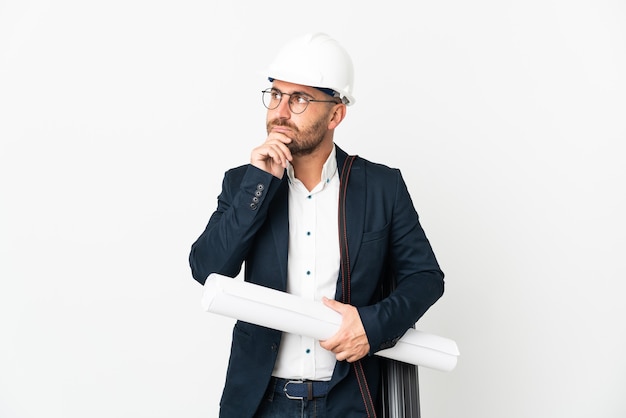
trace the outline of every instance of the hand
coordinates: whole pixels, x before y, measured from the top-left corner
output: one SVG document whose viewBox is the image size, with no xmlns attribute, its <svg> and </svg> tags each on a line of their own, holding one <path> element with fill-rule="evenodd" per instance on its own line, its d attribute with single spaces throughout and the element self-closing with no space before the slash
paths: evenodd
<svg viewBox="0 0 626 418">
<path fill-rule="evenodd" d="M 321 347 L 334 353 L 338 361 L 345 360 L 349 362 L 354 362 L 362 358 L 370 352 L 370 345 L 364 328 L 357 310 L 354 306 L 346 304 L 333 300 L 323 298 L 324 304 L 342 315 L 342 321 L 339 329 L 336 334 L 326 340 L 320 342 Z"/>
<path fill-rule="evenodd" d="M 278 178 L 282 178 L 284 170 L 287 166 L 288 162 L 292 160 L 292 156 L 290 151 L 285 144 L 292 142 L 290 138 L 281 133 L 271 132 L 263 144 L 253 149 L 251 156 L 251 164 L 256 167 L 270 173 Z"/>
</svg>

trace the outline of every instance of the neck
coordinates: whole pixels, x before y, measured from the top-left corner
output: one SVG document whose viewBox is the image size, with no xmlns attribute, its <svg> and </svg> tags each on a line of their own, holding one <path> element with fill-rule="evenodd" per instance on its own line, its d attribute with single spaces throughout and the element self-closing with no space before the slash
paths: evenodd
<svg viewBox="0 0 626 418">
<path fill-rule="evenodd" d="M 323 167 L 331 152 L 334 145 L 332 141 L 328 141 L 321 146 L 311 154 L 299 156 L 294 156 L 292 163 L 295 177 L 300 180 L 309 191 L 316 187 L 320 181 Z"/>
</svg>

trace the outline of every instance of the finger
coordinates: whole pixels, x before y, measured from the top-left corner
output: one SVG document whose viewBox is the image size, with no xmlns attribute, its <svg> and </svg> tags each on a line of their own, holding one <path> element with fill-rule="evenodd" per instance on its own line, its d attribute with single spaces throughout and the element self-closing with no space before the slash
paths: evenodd
<svg viewBox="0 0 626 418">
<path fill-rule="evenodd" d="M 292 139 L 291 137 L 282 132 L 271 131 L 268 133 L 267 140 L 274 139 L 283 143 L 289 143 L 293 140 Z"/>
<path fill-rule="evenodd" d="M 280 139 L 272 138 L 268 137 L 268 138 L 265 143 L 265 145 L 273 147 L 276 147 L 281 150 L 287 160 L 292 161 L 292 157 L 291 152 L 287 146 L 286 144 L 290 143 L 291 139 L 284 137 L 289 141 L 281 141 Z"/>
<path fill-rule="evenodd" d="M 343 347 L 341 345 L 341 341 L 335 336 L 332 337 L 327 340 L 321 341 L 320 342 L 320 346 L 326 350 L 332 352 L 336 354 L 341 352 L 343 351 Z"/>
<path fill-rule="evenodd" d="M 267 154 L 272 160 L 273 163 L 282 166 L 284 169 L 287 165 L 287 160 L 286 156 L 282 150 L 278 147 L 272 145 L 272 146 L 268 147 Z"/>
<path fill-rule="evenodd" d="M 337 361 L 342 361 L 353 362 L 359 359 L 360 358 L 357 354 L 346 350 L 347 351 L 343 351 L 336 353 L 335 357 Z"/>
<path fill-rule="evenodd" d="M 341 361 L 346 360 L 346 361 L 348 360 L 347 356 L 346 356 L 342 353 L 337 353 L 336 356 L 335 355 L 337 361 Z"/>
<path fill-rule="evenodd" d="M 287 145 L 291 143 L 292 139 L 282 134 L 270 133 L 266 139 L 265 144 L 272 145 L 276 145 L 281 147 L 282 148 L 287 152 L 289 152 Z"/>
<path fill-rule="evenodd" d="M 334 339 L 332 337 L 326 340 L 321 340 L 320 342 L 320 346 L 326 350 L 331 351 L 336 347 L 336 342 L 332 340 Z"/>
<path fill-rule="evenodd" d="M 287 143 L 292 141 L 292 136 L 296 135 L 295 130 L 287 128 L 274 126 L 267 131 L 268 137 L 275 138 L 279 139 L 282 142 Z"/>
<path fill-rule="evenodd" d="M 273 163 L 286 167 L 286 163 L 292 159 L 291 154 L 284 144 L 272 142 L 273 143 L 266 143 L 255 150 L 258 161 L 262 161 L 266 160 L 271 159 Z"/>
<path fill-rule="evenodd" d="M 324 306 L 325 305 L 330 308 L 339 313 L 340 313 L 344 312 L 345 308 L 345 304 L 342 303 L 333 299 L 328 299 L 330 298 L 323 297 L 322 302 L 323 300 Z"/>
<path fill-rule="evenodd" d="M 285 154 L 285 150 L 276 144 L 265 144 L 255 149 L 255 160 L 262 162 L 269 160 L 271 160 L 271 163 L 279 165 L 286 167 L 287 155 Z"/>
</svg>

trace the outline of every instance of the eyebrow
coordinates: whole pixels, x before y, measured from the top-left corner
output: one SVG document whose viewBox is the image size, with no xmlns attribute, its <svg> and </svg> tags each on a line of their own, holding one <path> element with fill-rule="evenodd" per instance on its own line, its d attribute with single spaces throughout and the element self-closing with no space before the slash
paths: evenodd
<svg viewBox="0 0 626 418">
<path fill-rule="evenodd" d="M 275 91 L 282 94 L 293 95 L 298 95 L 305 96 L 311 99 L 316 100 L 315 97 L 308 93 L 300 91 L 294 91 L 290 93 L 288 92 L 284 92 L 274 87 L 271 87 L 271 90 Z"/>
</svg>

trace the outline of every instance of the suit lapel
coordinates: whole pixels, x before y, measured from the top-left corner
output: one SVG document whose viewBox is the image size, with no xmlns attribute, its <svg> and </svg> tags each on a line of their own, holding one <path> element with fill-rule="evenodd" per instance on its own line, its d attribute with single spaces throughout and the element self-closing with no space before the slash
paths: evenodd
<svg viewBox="0 0 626 418">
<path fill-rule="evenodd" d="M 346 198 L 346 223 L 350 264 L 350 272 L 354 270 L 355 264 L 361 244 L 364 229 L 366 194 L 366 185 L 364 164 L 362 159 L 357 158 L 353 163 L 349 177 Z M 347 155 L 344 151 L 337 147 L 337 155 L 338 169 L 340 174 Z M 340 297 L 341 293 L 341 273 L 338 279 L 338 284 L 336 293 L 336 297 Z"/>
<path fill-rule="evenodd" d="M 281 290 L 286 291 L 287 285 L 287 266 L 288 250 L 289 232 L 288 193 L 288 182 L 286 173 L 285 173 L 271 207 L 269 215 L 277 256 L 277 261 L 281 271 L 281 276 L 280 280 L 281 286 Z"/>
</svg>

